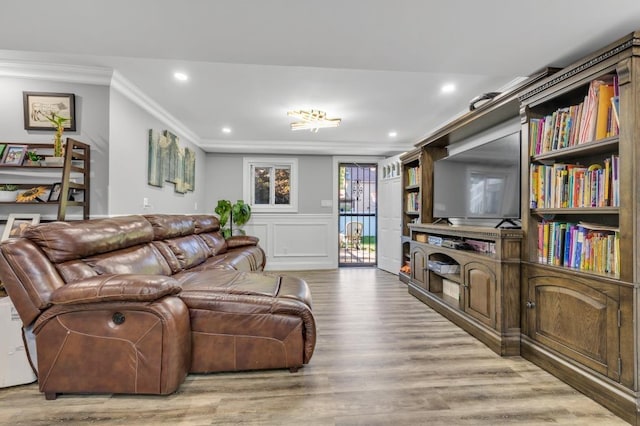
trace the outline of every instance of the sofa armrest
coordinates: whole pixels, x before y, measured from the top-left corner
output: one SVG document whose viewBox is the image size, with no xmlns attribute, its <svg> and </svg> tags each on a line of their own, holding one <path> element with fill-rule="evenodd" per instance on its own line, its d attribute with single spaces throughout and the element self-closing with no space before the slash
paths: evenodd
<svg viewBox="0 0 640 426">
<path fill-rule="evenodd" d="M 245 246 L 255 246 L 259 243 L 259 238 L 254 236 L 242 235 L 237 235 L 229 237 L 226 241 L 228 248 L 233 248 Z"/>
<path fill-rule="evenodd" d="M 181 288 L 178 282 L 173 278 L 161 275 L 125 274 L 115 274 L 113 275 L 101 275 L 65 285 L 52 292 L 50 302 L 56 305 L 110 302 L 115 301 L 146 302 L 153 301 L 165 296 L 179 293 Z"/>
</svg>

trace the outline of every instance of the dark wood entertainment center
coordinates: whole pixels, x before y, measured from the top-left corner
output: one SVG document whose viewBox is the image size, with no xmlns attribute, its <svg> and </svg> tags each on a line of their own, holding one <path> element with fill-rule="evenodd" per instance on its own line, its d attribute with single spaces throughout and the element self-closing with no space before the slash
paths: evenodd
<svg viewBox="0 0 640 426">
<path fill-rule="evenodd" d="M 520 293 L 520 248 L 522 233 L 519 229 L 494 229 L 485 227 L 414 224 L 409 225 L 411 232 L 411 278 L 409 284 L 409 292 L 474 336 L 500 355 L 520 355 L 519 297 Z M 486 244 L 487 250 L 467 250 L 445 247 L 439 241 L 459 241 L 463 239 Z M 453 271 L 438 270 L 439 265 L 449 266 Z M 430 243 L 430 238 L 437 241 Z"/>
<path fill-rule="evenodd" d="M 401 157 L 403 164 L 403 193 L 402 254 L 405 267 L 400 274 L 410 293 L 473 335 L 500 355 L 520 355 L 550 372 L 606 407 L 631 424 L 640 424 L 640 242 L 638 226 L 640 222 L 640 148 L 640 32 L 635 32 L 562 69 L 546 69 L 447 124 L 417 144 L 415 149 Z M 477 226 L 433 224 L 433 163 L 447 155 L 447 147 L 519 116 L 521 125 L 521 230 Z M 579 114 L 592 87 L 613 85 L 613 97 L 600 88 L 601 99 L 611 100 L 606 134 L 596 129 L 594 137 L 571 142 L 571 120 L 560 121 L 561 114 Z M 586 169 L 604 169 L 592 191 L 605 196 L 590 205 L 572 205 L 562 198 L 578 199 L 578 189 L 562 170 Z M 558 127 L 549 147 L 536 152 L 539 125 L 552 117 Z M 475 241 L 475 247 L 445 246 L 464 240 Z M 549 205 L 550 184 L 557 186 L 554 205 Z M 553 168 L 554 178 L 542 178 L 541 170 L 550 173 L 545 167 Z M 420 177 L 417 183 L 406 180 L 409 170 Z M 612 122 L 618 103 L 616 126 Z M 579 257 L 582 244 L 589 244 Z"/>
</svg>

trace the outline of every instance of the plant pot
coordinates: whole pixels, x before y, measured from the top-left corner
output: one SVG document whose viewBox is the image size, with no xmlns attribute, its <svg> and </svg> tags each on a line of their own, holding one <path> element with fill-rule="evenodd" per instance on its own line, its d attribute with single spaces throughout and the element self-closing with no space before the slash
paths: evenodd
<svg viewBox="0 0 640 426">
<path fill-rule="evenodd" d="M 64 157 L 45 157 L 45 165 L 48 166 L 62 166 L 64 162 Z"/>
<path fill-rule="evenodd" d="M 18 192 L 17 190 L 15 191 L 0 191 L 0 202 L 15 202 Z"/>
</svg>

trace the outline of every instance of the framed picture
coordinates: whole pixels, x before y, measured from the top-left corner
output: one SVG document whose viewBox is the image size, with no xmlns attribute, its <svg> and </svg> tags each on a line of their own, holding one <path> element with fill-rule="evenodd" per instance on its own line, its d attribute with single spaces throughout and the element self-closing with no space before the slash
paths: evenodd
<svg viewBox="0 0 640 426">
<path fill-rule="evenodd" d="M 57 182 L 52 185 L 47 201 L 51 202 L 55 202 L 59 201 L 60 197 L 61 189 L 61 182 Z"/>
<path fill-rule="evenodd" d="M 24 118 L 25 130 L 53 130 L 53 125 L 47 118 L 53 113 L 61 117 L 70 119 L 64 125 L 65 130 L 76 131 L 75 108 L 75 95 L 68 93 L 25 92 L 23 92 Z"/>
<path fill-rule="evenodd" d="M 82 202 L 84 202 L 84 190 L 82 189 L 73 189 L 69 191 L 68 198 L 69 201 Z"/>
<path fill-rule="evenodd" d="M 9 214 L 3 233 L 1 240 L 3 241 L 10 238 L 15 238 L 20 236 L 26 227 L 40 223 L 40 214 Z"/>
<path fill-rule="evenodd" d="M 4 154 L 0 163 L 0 165 L 17 166 L 22 165 L 27 149 L 27 145 L 7 145 L 4 150 Z"/>
</svg>

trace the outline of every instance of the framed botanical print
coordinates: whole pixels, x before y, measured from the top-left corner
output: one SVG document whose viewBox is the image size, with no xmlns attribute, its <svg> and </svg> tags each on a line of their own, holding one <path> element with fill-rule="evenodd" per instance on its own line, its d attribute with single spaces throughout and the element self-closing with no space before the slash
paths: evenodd
<svg viewBox="0 0 640 426">
<path fill-rule="evenodd" d="M 49 120 L 53 115 L 69 119 L 64 124 L 64 130 L 76 131 L 75 106 L 75 95 L 70 93 L 25 92 L 23 92 L 24 116 L 24 124 L 26 130 L 54 130 L 54 126 Z"/>
</svg>

